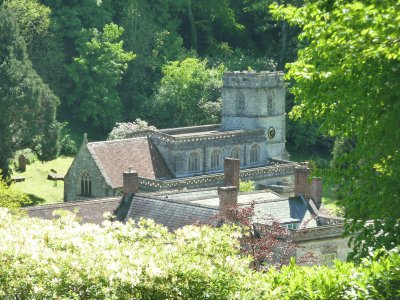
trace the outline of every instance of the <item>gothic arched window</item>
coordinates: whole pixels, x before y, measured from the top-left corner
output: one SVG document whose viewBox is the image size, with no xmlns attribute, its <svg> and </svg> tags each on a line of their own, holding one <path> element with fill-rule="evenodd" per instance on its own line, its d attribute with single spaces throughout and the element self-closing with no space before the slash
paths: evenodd
<svg viewBox="0 0 400 300">
<path fill-rule="evenodd" d="M 234 147 L 231 151 L 231 156 L 232 158 L 241 159 L 241 151 L 240 147 Z"/>
<path fill-rule="evenodd" d="M 222 152 L 219 150 L 214 150 L 211 155 L 211 168 L 212 170 L 219 169 L 222 167 Z"/>
<path fill-rule="evenodd" d="M 80 178 L 81 184 L 81 195 L 88 197 L 92 196 L 92 185 L 91 178 L 88 171 L 84 170 L 86 171 L 83 171 Z"/>
<path fill-rule="evenodd" d="M 193 152 L 189 155 L 188 170 L 191 171 L 199 171 L 200 169 L 200 157 L 199 153 L 195 152 Z"/>
<path fill-rule="evenodd" d="M 236 96 L 236 104 L 237 114 L 240 115 L 244 113 L 245 111 L 245 98 L 243 93 L 239 91 Z"/>
<path fill-rule="evenodd" d="M 259 160 L 260 150 L 259 146 L 255 144 L 255 145 L 252 146 L 250 150 L 250 162 L 251 164 L 255 164 L 259 163 Z"/>
</svg>

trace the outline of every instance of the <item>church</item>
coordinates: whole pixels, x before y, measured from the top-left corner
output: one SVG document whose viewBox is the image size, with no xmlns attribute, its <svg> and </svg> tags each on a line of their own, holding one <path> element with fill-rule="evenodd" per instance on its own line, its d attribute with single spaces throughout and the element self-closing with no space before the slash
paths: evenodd
<svg viewBox="0 0 400 300">
<path fill-rule="evenodd" d="M 228 72 L 223 75 L 222 102 L 222 117 L 221 124 L 145 131 L 136 133 L 129 139 L 95 142 L 89 143 L 86 137 L 65 177 L 64 192 L 64 201 L 70 201 L 94 198 L 113 197 L 121 195 L 123 184 L 123 173 L 132 169 L 139 173 L 140 190 L 145 192 L 168 190 L 178 190 L 219 186 L 223 181 L 223 160 L 228 157 L 240 159 L 240 180 L 252 180 L 261 187 L 276 187 L 281 192 L 293 182 L 295 163 L 288 161 L 288 154 L 285 148 L 285 89 L 283 72 Z"/>
</svg>

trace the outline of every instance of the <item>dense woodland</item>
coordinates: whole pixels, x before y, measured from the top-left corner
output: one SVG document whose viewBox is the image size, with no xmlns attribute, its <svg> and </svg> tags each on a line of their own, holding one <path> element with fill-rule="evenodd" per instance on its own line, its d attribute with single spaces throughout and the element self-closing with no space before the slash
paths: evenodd
<svg viewBox="0 0 400 300">
<path fill-rule="evenodd" d="M 45 160 L 57 155 L 63 146 L 63 153 L 74 152 L 72 142 L 81 143 L 83 132 L 87 132 L 91 140 L 105 139 L 116 122 L 133 121 L 140 118 L 159 128 L 216 123 L 220 122 L 220 94 L 222 73 L 227 70 L 283 70 L 286 63 L 296 58 L 298 27 L 289 25 L 286 21 L 273 19 L 268 7 L 270 0 L 228 0 L 206 1 L 178 0 L 160 1 L 136 0 L 72 1 L 4 0 L 2 6 L 2 30 L 1 43 L 4 48 L 11 47 L 22 56 L 17 62 L 29 68 L 34 77 L 25 79 L 33 86 L 30 93 L 45 92 L 48 99 L 47 103 L 40 103 L 37 108 L 48 106 L 44 116 L 37 121 L 41 124 L 52 124 L 46 133 L 32 127 L 32 132 L 15 142 L 19 148 L 36 147 Z M 303 125 L 290 123 L 288 138 L 295 151 L 301 150 L 328 153 L 333 141 L 316 134 L 319 124 Z M 63 141 L 64 146 L 59 144 L 70 130 L 73 141 Z M 292 97 L 288 96 L 288 112 L 293 104 Z M 11 45 L 18 37 L 19 43 Z M 295 5 L 302 4 L 298 1 L 292 1 Z M 5 161 L 1 166 L 5 170 Z"/>
<path fill-rule="evenodd" d="M 140 118 L 159 128 L 214 123 L 219 123 L 221 78 L 224 70 L 286 70 L 289 89 L 286 102 L 289 115 L 287 130 L 288 149 L 294 153 L 329 155 L 333 150 L 333 158 L 329 165 L 318 164 L 313 172 L 322 174 L 337 191 L 337 197 L 344 208 L 348 233 L 356 233 L 354 258 L 367 256 L 370 249 L 393 248 L 400 244 L 400 180 L 400 134 L 398 117 L 400 113 L 400 3 L 395 0 L 306 0 L 302 1 L 242 0 L 68 0 L 0 0 L 0 166 L 4 177 L 10 174 L 9 161 L 17 150 L 31 147 L 42 160 L 52 159 L 60 154 L 74 154 L 86 131 L 90 140 L 105 139 L 117 122 L 126 122 Z"/>
</svg>

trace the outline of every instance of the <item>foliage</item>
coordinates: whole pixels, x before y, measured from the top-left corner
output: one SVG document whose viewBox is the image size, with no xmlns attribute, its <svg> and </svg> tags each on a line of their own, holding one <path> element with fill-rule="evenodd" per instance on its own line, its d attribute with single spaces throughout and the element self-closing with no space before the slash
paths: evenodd
<svg viewBox="0 0 400 300">
<path fill-rule="evenodd" d="M 176 61 L 166 65 L 163 69 L 163 77 L 158 91 L 155 96 L 154 107 L 158 122 L 164 124 L 168 127 L 206 124 L 215 123 L 219 120 L 220 108 L 220 93 L 222 85 L 222 75 L 225 68 L 221 65 L 216 68 L 207 68 L 207 61 L 201 61 L 195 58 L 188 58 L 182 61 Z"/>
<path fill-rule="evenodd" d="M 68 68 L 68 72 L 75 85 L 74 91 L 69 98 L 70 104 L 73 104 L 76 112 L 81 120 L 85 122 L 91 122 L 98 127 L 107 130 L 120 118 L 122 105 L 116 88 L 121 81 L 123 72 L 127 69 L 127 63 L 136 56 L 130 52 L 124 51 L 121 37 L 124 29 L 114 24 L 106 24 L 101 33 L 95 29 L 85 32 L 86 35 L 78 49 L 79 55 Z"/>
<path fill-rule="evenodd" d="M 61 129 L 60 136 L 60 142 L 59 140 L 60 146 L 60 153 L 61 155 L 70 156 L 74 156 L 77 152 L 78 151 L 77 146 L 75 142 L 72 138 L 70 133 L 70 129 L 67 127 L 69 123 L 65 122 L 64 122 Z"/>
<path fill-rule="evenodd" d="M 0 209 L 0 259 L 2 263 L 0 270 L 0 298 L 45 299 L 55 298 L 66 299 L 395 299 L 400 296 L 399 251 L 379 252 L 365 260 L 358 266 L 348 263 L 337 262 L 334 267 L 299 267 L 293 263 L 278 270 L 272 268 L 265 272 L 255 272 L 248 268 L 250 259 L 238 255 L 237 228 L 224 226 L 219 229 L 189 226 L 171 233 L 164 227 L 155 224 L 150 220 L 141 220 L 137 225 L 131 221 L 126 224 L 106 222 L 101 226 L 89 224 L 79 225 L 74 216 L 68 213 L 60 213 L 61 218 L 53 221 L 27 218 L 17 218 Z"/>
<path fill-rule="evenodd" d="M 359 232 L 354 241 L 355 248 L 354 255 L 361 257 L 367 255 L 370 248 L 378 248 L 383 246 L 389 249 L 399 244 L 400 212 L 398 208 L 400 201 L 400 182 L 397 177 L 400 172 L 400 136 L 398 126 L 398 116 L 400 112 L 400 91 L 398 79 L 400 75 L 400 45 L 397 40 L 400 34 L 399 2 L 394 0 L 382 1 L 368 0 L 370 1 L 312 1 L 300 8 L 289 6 L 271 6 L 275 15 L 301 27 L 303 31 L 299 38 L 309 43 L 299 51 L 297 61 L 289 65 L 288 77 L 297 81 L 291 91 L 296 97 L 297 104 L 291 112 L 291 117 L 315 120 L 320 123 L 323 131 L 331 135 L 346 139 L 351 138 L 356 141 L 354 149 L 341 157 L 341 165 L 346 164 L 348 168 L 334 168 L 329 172 L 341 190 L 346 217 L 352 221 L 348 223 L 348 232 Z M 373 224 L 365 226 L 368 219 L 373 220 Z"/>
<path fill-rule="evenodd" d="M 250 192 L 255 190 L 255 188 L 254 181 L 249 180 L 247 181 L 240 181 L 239 186 L 240 184 L 239 188 L 240 192 Z"/>
<path fill-rule="evenodd" d="M 42 4 L 36 0 L 5 0 L 3 3 L 3 7 L 7 10 L 13 13 L 18 21 L 18 25 L 20 30 L 20 33 L 23 37 L 28 46 L 34 39 L 39 37 L 46 33 L 50 24 L 50 9 Z"/>
<path fill-rule="evenodd" d="M 0 169 L 0 208 L 7 208 L 11 211 L 13 212 L 17 212 L 20 207 L 26 205 L 31 204 L 31 202 L 29 198 L 26 194 L 11 189 L 8 183 L 2 179 L 2 172 Z"/>
<path fill-rule="evenodd" d="M 26 159 L 26 164 L 28 165 L 32 164 L 37 161 L 37 157 L 35 153 L 30 148 L 26 148 L 21 150 L 16 151 L 13 159 L 14 163 L 14 166 L 17 167 L 19 158 L 20 155 L 24 155 Z"/>
<path fill-rule="evenodd" d="M 12 157 L 15 150 L 28 146 L 32 141 L 32 137 L 36 135 L 45 134 L 55 123 L 56 110 L 59 100 L 43 82 L 33 68 L 26 51 L 26 45 L 22 36 L 20 35 L 18 26 L 11 11 L 0 6 L 0 102 L 2 110 L 2 116 L 0 119 L 0 168 L 2 168 L 5 176 L 9 175 L 8 163 L 8 159 Z M 49 143 L 53 142 L 52 137 L 47 136 Z"/>
<path fill-rule="evenodd" d="M 250 206 L 242 207 L 237 206 L 230 208 L 228 221 L 233 222 L 240 227 L 242 234 L 240 238 L 240 247 L 242 255 L 250 255 L 253 259 L 251 267 L 256 270 L 267 270 L 272 266 L 280 268 L 284 265 L 288 264 L 293 250 L 296 248 L 296 244 L 291 241 L 288 230 L 283 227 L 271 217 L 266 216 L 261 220 L 255 218 L 255 204 L 252 202 Z"/>
<path fill-rule="evenodd" d="M 123 139 L 128 138 L 133 136 L 131 135 L 137 132 L 151 130 L 156 130 L 155 126 L 147 125 L 149 124 L 145 121 L 139 118 L 134 121 L 135 122 L 117 123 L 109 134 L 107 139 L 110 140 Z"/>
<path fill-rule="evenodd" d="M 2 211 L 0 219 L 1 259 L 8 266 L 3 265 L 0 271 L 0 297 L 27 298 L 102 299 L 208 299 L 241 299 L 249 297 L 250 292 L 256 292 L 247 281 L 252 274 L 248 267 L 249 259 L 239 257 L 235 231 L 227 227 L 216 230 L 206 227 L 186 227 L 171 234 L 166 228 L 144 220 L 136 224 L 130 221 L 126 224 L 105 222 L 104 227 L 89 224 L 79 225 L 74 217 L 68 214 L 56 221 L 35 220 L 26 218 L 19 221 Z"/>
<path fill-rule="evenodd" d="M 146 0 L 122 0 L 117 2 L 116 12 L 119 23 L 125 30 L 123 36 L 125 48 L 138 56 L 130 62 L 119 90 L 124 107 L 124 120 L 131 120 L 140 117 L 146 119 L 154 118 L 147 104 L 148 99 L 151 98 L 161 79 L 162 75 L 162 67 L 170 61 L 181 60 L 187 55 L 183 45 L 183 38 L 176 32 L 180 22 L 177 18 L 176 13 L 178 9 L 176 1 L 155 0 L 150 2 Z"/>
</svg>

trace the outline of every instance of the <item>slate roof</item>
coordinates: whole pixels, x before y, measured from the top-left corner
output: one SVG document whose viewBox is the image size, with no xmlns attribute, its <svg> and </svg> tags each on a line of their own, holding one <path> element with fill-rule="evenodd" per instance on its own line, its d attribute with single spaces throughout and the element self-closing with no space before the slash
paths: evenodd
<svg viewBox="0 0 400 300">
<path fill-rule="evenodd" d="M 136 138 L 108 141 L 87 143 L 88 149 L 106 180 L 109 185 L 113 188 L 119 188 L 123 186 L 123 180 L 122 173 L 132 167 L 132 169 L 138 171 L 141 177 L 154 179 L 159 178 L 170 178 L 171 175 L 165 162 L 158 150 L 147 136 Z"/>
<path fill-rule="evenodd" d="M 152 219 L 157 223 L 164 225 L 170 230 L 174 230 L 184 226 L 198 222 L 202 223 L 211 221 L 214 215 L 218 213 L 218 209 L 214 207 L 190 203 L 190 202 L 149 197 L 135 195 L 132 200 L 131 205 L 125 220 L 132 219 L 137 221 L 141 218 L 148 218 Z"/>
<path fill-rule="evenodd" d="M 305 199 L 299 197 L 291 198 L 284 197 L 270 190 L 267 190 L 250 193 L 239 193 L 238 198 L 238 202 L 239 206 L 246 206 L 253 202 L 255 205 L 255 221 L 259 223 L 269 223 L 273 220 L 282 223 L 300 222 L 300 227 L 312 228 L 317 226 L 317 222 L 314 217 L 316 208 L 313 209 Z M 200 199 L 189 202 L 206 205 L 218 208 L 219 204 L 219 199 L 217 195 L 206 199 Z M 170 196 L 173 200 L 175 196 L 171 195 Z M 194 197 L 193 192 L 192 193 L 192 197 Z"/>
<path fill-rule="evenodd" d="M 60 209 L 67 210 L 73 212 L 77 209 L 77 215 L 80 219 L 81 223 L 90 223 L 101 224 L 104 220 L 103 213 L 109 212 L 113 214 L 116 210 L 121 202 L 121 198 L 119 197 L 117 198 L 112 198 L 94 199 L 74 201 L 67 202 L 54 204 L 42 205 L 27 207 L 24 208 L 27 212 L 30 217 L 33 217 L 45 219 L 54 219 L 53 212 Z"/>
</svg>

